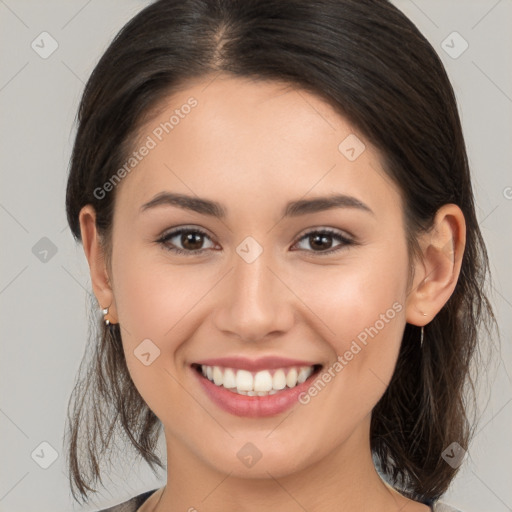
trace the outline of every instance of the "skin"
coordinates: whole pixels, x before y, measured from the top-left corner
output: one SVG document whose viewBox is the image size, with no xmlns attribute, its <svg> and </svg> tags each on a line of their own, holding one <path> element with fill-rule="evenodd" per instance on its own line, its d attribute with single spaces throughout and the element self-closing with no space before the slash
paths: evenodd
<svg viewBox="0 0 512 512">
<path fill-rule="evenodd" d="M 145 401 L 163 423 L 167 448 L 168 470 L 167 485 L 155 493 L 139 510 L 162 512 L 193 510 L 215 512 L 272 510 L 277 511 L 428 511 L 428 506 L 407 499 L 382 482 L 372 463 L 369 441 L 370 414 L 392 378 L 405 324 L 426 325 L 450 298 L 457 282 L 465 241 L 464 215 L 456 205 L 445 205 L 438 211 L 433 229 L 419 240 L 424 258 L 414 262 L 414 280 L 408 284 L 408 260 L 402 202 L 398 188 L 382 170 L 379 153 L 351 124 L 317 96 L 278 82 L 261 82 L 221 75 L 194 82 L 168 98 L 157 117 L 147 122 L 139 132 L 141 142 L 192 95 L 199 104 L 117 185 L 110 268 L 96 230 L 94 209 L 88 204 L 80 213 L 83 246 L 90 267 L 93 290 L 101 307 L 110 306 L 106 319 L 120 324 L 126 360 L 132 379 Z M 241 418 L 221 410 L 204 394 L 189 364 L 209 357 L 278 355 L 320 363 L 326 368 L 347 351 L 357 335 L 373 324 L 397 301 L 403 308 L 307 405 L 296 404 L 289 412 L 267 418 Z M 228 213 L 223 220 L 165 205 L 142 213 L 139 207 L 164 190 L 219 201 Z M 374 214 L 353 208 L 335 208 L 288 219 L 280 216 L 286 202 L 326 195 L 336 192 L 356 197 L 370 208 Z M 207 248 L 201 255 L 178 255 L 156 242 L 163 233 L 184 225 L 208 232 L 193 245 L 180 244 L 180 235 L 166 243 L 190 251 Z M 346 246 L 334 236 L 316 247 L 303 235 L 314 228 L 331 228 L 358 243 Z M 352 163 L 337 148 L 349 134 L 355 134 L 367 147 Z M 248 235 L 262 246 L 264 252 L 250 265 L 235 250 Z M 149 367 L 142 364 L 133 352 L 148 337 L 161 351 Z M 250 441 L 263 455 L 250 469 L 240 462 L 236 453 Z M 326 256 L 321 253 L 336 247 L 342 249 Z"/>
</svg>

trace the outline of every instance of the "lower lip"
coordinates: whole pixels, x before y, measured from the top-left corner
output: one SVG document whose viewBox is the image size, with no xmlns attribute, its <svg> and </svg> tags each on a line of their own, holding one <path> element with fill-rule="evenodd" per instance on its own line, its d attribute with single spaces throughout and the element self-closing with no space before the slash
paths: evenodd
<svg viewBox="0 0 512 512">
<path fill-rule="evenodd" d="M 276 394 L 264 396 L 252 396 L 240 395 L 224 388 L 216 385 L 200 374 L 199 372 L 192 368 L 193 373 L 195 374 L 206 393 L 219 407 L 228 412 L 237 416 L 250 417 L 263 417 L 274 416 L 284 412 L 289 409 L 298 402 L 299 395 L 308 389 L 313 379 L 317 377 L 318 371 L 314 373 L 304 382 L 292 388 L 277 392 Z"/>
</svg>

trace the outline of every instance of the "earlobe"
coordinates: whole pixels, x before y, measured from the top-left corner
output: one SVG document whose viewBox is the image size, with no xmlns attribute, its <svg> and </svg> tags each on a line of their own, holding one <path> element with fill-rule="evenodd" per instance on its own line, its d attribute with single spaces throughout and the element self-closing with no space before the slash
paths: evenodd
<svg viewBox="0 0 512 512">
<path fill-rule="evenodd" d="M 430 322 L 448 301 L 454 290 L 460 273 L 466 238 L 466 229 L 464 215 L 458 206 L 454 204 L 446 204 L 437 211 L 431 230 L 423 235 L 419 241 L 422 249 L 422 259 L 416 263 L 414 281 L 407 300 L 406 317 L 407 322 L 414 325 L 423 326 Z"/>
<path fill-rule="evenodd" d="M 100 239 L 96 226 L 96 214 L 92 205 L 86 205 L 81 210 L 79 215 L 82 243 L 85 255 L 89 265 L 92 287 L 101 309 L 108 308 L 108 315 L 104 318 L 111 323 L 117 323 L 117 316 L 114 298 L 107 269 L 105 254 Z"/>
</svg>

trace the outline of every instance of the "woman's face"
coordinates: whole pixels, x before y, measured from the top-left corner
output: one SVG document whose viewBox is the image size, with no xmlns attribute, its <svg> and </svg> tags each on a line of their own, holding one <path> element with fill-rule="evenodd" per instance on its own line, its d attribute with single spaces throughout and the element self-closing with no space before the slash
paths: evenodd
<svg viewBox="0 0 512 512">
<path fill-rule="evenodd" d="M 394 370 L 406 319 L 408 257 L 399 190 L 383 172 L 377 151 L 344 119 L 315 95 L 275 82 L 260 82 L 223 76 L 195 83 L 172 96 L 162 111 L 142 128 L 128 172 L 117 187 L 113 229 L 112 282 L 114 301 L 110 311 L 119 322 L 128 369 L 140 394 L 164 425 L 168 451 L 185 455 L 214 470 L 252 477 L 285 476 L 330 456 L 367 447 L 371 411 L 386 389 Z M 175 201 L 167 201 L 162 194 L 176 194 Z M 301 384 L 312 370 L 318 371 Z"/>
</svg>

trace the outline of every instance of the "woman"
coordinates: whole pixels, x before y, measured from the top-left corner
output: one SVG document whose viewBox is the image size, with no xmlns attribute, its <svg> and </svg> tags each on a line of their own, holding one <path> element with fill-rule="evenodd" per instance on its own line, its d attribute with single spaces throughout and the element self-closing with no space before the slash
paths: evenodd
<svg viewBox="0 0 512 512">
<path fill-rule="evenodd" d="M 476 219 L 466 152 L 453 90 L 436 52 L 408 19 L 387 1 L 379 0 L 189 0 L 160 0 L 145 8 L 121 30 L 92 73 L 82 98 L 67 190 L 67 216 L 74 236 L 83 244 L 103 325 L 71 399 L 69 421 L 69 465 L 73 496 L 85 499 L 100 476 L 99 464 L 119 429 L 152 468 L 163 465 L 154 451 L 162 429 L 166 439 L 167 483 L 108 510 L 120 512 L 333 510 L 404 511 L 452 510 L 439 501 L 457 472 L 472 434 L 463 396 L 476 346 L 478 326 L 493 318 L 483 287 L 488 267 L 486 250 Z"/>
</svg>

